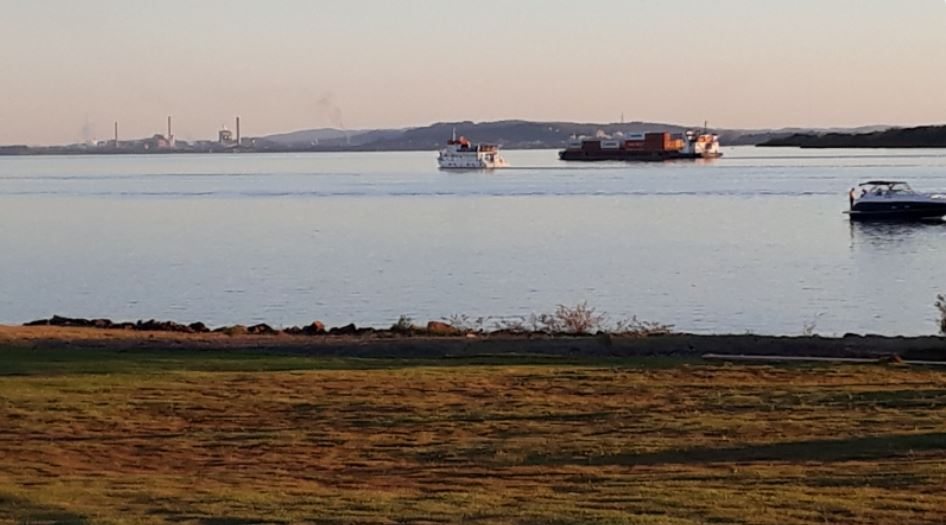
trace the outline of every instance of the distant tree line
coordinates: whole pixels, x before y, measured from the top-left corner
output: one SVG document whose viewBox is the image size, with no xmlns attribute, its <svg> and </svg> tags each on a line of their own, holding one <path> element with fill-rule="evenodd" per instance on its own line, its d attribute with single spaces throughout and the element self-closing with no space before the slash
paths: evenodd
<svg viewBox="0 0 946 525">
<path fill-rule="evenodd" d="M 894 128 L 889 130 L 862 134 L 830 133 L 818 134 L 800 133 L 781 138 L 776 138 L 759 144 L 760 147 L 838 148 L 946 148 L 946 126 L 925 126 L 910 128 Z"/>
</svg>

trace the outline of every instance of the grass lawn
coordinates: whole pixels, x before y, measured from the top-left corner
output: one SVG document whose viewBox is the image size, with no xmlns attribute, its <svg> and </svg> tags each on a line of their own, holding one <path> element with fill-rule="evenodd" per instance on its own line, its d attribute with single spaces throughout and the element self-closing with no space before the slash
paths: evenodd
<svg viewBox="0 0 946 525">
<path fill-rule="evenodd" d="M 649 359 L 597 361 L 543 359 L 535 357 L 432 361 L 327 359 L 234 352 L 71 350 L 0 347 L 0 523 L 67 524 L 169 523 L 214 525 L 259 523 L 720 524 L 917 524 L 946 522 L 946 372 L 894 366 L 752 366 Z"/>
</svg>

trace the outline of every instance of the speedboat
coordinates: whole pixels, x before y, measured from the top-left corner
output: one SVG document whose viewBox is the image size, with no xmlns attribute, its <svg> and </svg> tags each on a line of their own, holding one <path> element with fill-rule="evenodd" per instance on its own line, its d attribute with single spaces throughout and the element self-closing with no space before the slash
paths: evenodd
<svg viewBox="0 0 946 525">
<path fill-rule="evenodd" d="M 852 189 L 849 195 L 850 210 L 847 212 L 852 220 L 917 220 L 940 219 L 946 216 L 946 194 L 917 193 L 906 182 L 894 181 L 875 180 L 862 183 L 856 188 Z"/>
</svg>

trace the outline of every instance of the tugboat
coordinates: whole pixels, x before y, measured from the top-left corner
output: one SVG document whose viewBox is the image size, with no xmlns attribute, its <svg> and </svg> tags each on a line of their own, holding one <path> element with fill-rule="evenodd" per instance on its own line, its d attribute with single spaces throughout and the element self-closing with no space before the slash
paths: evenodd
<svg viewBox="0 0 946 525">
<path fill-rule="evenodd" d="M 946 194 L 917 193 L 906 182 L 896 181 L 875 180 L 862 183 L 856 188 L 852 188 L 849 194 L 850 209 L 847 213 L 851 220 L 931 220 L 942 219 L 946 214 Z"/>
<path fill-rule="evenodd" d="M 509 166 L 505 160 L 499 152 L 499 146 L 493 145 L 472 143 L 463 136 L 457 138 L 455 130 L 452 138 L 448 143 L 447 147 L 440 151 L 438 162 L 440 169 L 475 170 L 505 168 Z"/>
</svg>

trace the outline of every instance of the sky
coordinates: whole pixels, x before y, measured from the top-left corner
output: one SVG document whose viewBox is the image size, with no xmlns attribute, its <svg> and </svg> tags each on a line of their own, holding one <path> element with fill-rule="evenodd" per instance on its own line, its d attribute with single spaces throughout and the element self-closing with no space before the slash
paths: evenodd
<svg viewBox="0 0 946 525">
<path fill-rule="evenodd" d="M 373 128 L 418 126 L 442 121 L 518 119 L 611 122 L 621 119 L 700 125 L 705 119 L 718 128 L 817 127 L 946 123 L 946 3 L 941 0 L 677 0 L 669 3 L 650 0 L 482 0 L 452 3 L 441 0 L 0 0 L 0 144 L 51 144 L 110 138 L 114 121 L 119 120 L 123 139 L 164 132 L 168 114 L 174 117 L 176 136 L 186 139 L 213 138 L 220 127 L 240 115 L 244 137 L 319 127 Z"/>
</svg>

